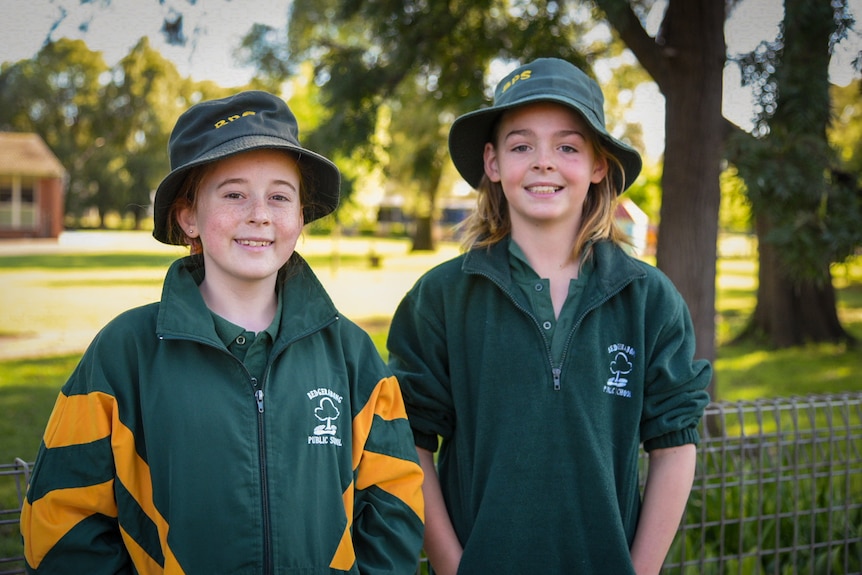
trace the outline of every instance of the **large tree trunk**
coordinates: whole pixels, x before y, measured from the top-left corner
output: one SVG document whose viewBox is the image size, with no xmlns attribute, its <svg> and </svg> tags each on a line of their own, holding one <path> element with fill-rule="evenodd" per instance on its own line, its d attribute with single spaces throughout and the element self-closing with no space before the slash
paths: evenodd
<svg viewBox="0 0 862 575">
<path fill-rule="evenodd" d="M 787 274 L 776 247 L 762 238 L 767 237 L 770 230 L 768 218 L 757 217 L 757 235 L 761 239 L 759 244 L 760 264 L 758 275 L 757 303 L 749 325 L 739 337 L 765 338 L 772 347 L 785 348 L 813 342 L 841 342 L 852 341 L 852 336 L 844 330 L 837 315 L 835 293 L 828 267 L 826 263 L 821 281 L 791 279 Z"/>
<path fill-rule="evenodd" d="M 657 264 L 676 285 L 690 309 L 695 329 L 697 356 L 712 361 L 716 358 L 715 329 L 716 261 L 720 196 L 719 180 L 725 132 L 721 110 L 723 69 L 726 56 L 726 46 L 724 36 L 725 2 L 712 0 L 670 0 L 659 34 L 654 40 L 639 32 L 628 10 L 629 24 L 620 20 L 620 15 L 608 14 L 624 41 L 656 81 L 666 99 L 666 134 L 661 219 L 657 247 Z M 717 398 L 715 379 L 709 387 L 710 396 Z"/>
<path fill-rule="evenodd" d="M 675 75 L 666 94 L 667 106 L 665 162 L 662 183 L 663 194 L 656 257 L 658 267 L 672 280 L 688 304 L 694 324 L 698 356 L 712 360 L 716 358 L 715 341 L 716 256 L 720 194 L 719 182 L 721 145 L 720 115 L 721 97 L 720 70 L 717 82 L 692 71 L 692 78 L 699 76 L 701 81 L 692 83 L 687 79 Z M 713 381 L 711 397 L 717 396 Z"/>
</svg>

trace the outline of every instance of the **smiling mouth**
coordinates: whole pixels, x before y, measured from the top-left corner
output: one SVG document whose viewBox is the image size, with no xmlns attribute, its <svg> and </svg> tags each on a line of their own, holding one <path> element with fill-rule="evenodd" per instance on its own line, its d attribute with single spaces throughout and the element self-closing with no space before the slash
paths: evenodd
<svg viewBox="0 0 862 575">
<path fill-rule="evenodd" d="M 548 195 L 557 192 L 560 188 L 553 186 L 534 186 L 527 189 L 532 193 L 542 195 Z"/>
<path fill-rule="evenodd" d="M 265 247 L 270 245 L 274 242 L 268 241 L 244 240 L 236 240 L 241 245 L 251 247 Z"/>
</svg>

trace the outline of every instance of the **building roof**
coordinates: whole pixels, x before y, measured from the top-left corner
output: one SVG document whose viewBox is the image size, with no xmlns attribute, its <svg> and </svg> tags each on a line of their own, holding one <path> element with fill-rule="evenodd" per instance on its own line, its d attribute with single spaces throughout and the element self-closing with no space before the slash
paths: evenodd
<svg viewBox="0 0 862 575">
<path fill-rule="evenodd" d="M 65 168 L 39 135 L 34 133 L 22 133 L 0 132 L 0 175 L 13 175 L 46 178 L 63 178 L 66 174 Z"/>
<path fill-rule="evenodd" d="M 649 226 L 649 216 L 633 201 L 629 198 L 624 196 L 619 198 L 614 214 L 617 219 L 631 221 L 636 225 Z"/>
</svg>

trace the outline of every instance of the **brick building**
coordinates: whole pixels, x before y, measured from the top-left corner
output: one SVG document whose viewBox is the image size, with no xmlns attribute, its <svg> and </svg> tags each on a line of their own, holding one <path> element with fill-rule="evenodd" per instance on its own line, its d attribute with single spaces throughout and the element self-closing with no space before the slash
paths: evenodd
<svg viewBox="0 0 862 575">
<path fill-rule="evenodd" d="M 0 238 L 57 238 L 63 230 L 64 218 L 64 199 L 67 171 L 39 135 L 31 133 L 20 133 L 0 132 Z"/>
</svg>

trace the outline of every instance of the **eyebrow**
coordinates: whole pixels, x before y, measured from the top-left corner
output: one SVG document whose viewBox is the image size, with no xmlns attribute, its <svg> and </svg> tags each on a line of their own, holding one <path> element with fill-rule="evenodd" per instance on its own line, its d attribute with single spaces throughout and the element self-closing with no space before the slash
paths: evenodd
<svg viewBox="0 0 862 575">
<path fill-rule="evenodd" d="M 534 131 L 528 128 L 523 129 L 518 129 L 508 132 L 503 139 L 504 141 L 514 136 L 530 136 L 535 135 Z M 585 140 L 588 138 L 579 130 L 559 130 L 552 135 L 556 137 L 577 136 Z"/>
<path fill-rule="evenodd" d="M 216 189 L 219 189 L 225 186 L 233 184 L 244 184 L 249 181 L 245 178 L 229 178 L 217 184 Z M 273 181 L 269 184 L 283 185 L 289 187 L 295 191 L 298 187 L 293 183 L 289 181 L 285 180 L 278 179 Z"/>
</svg>

